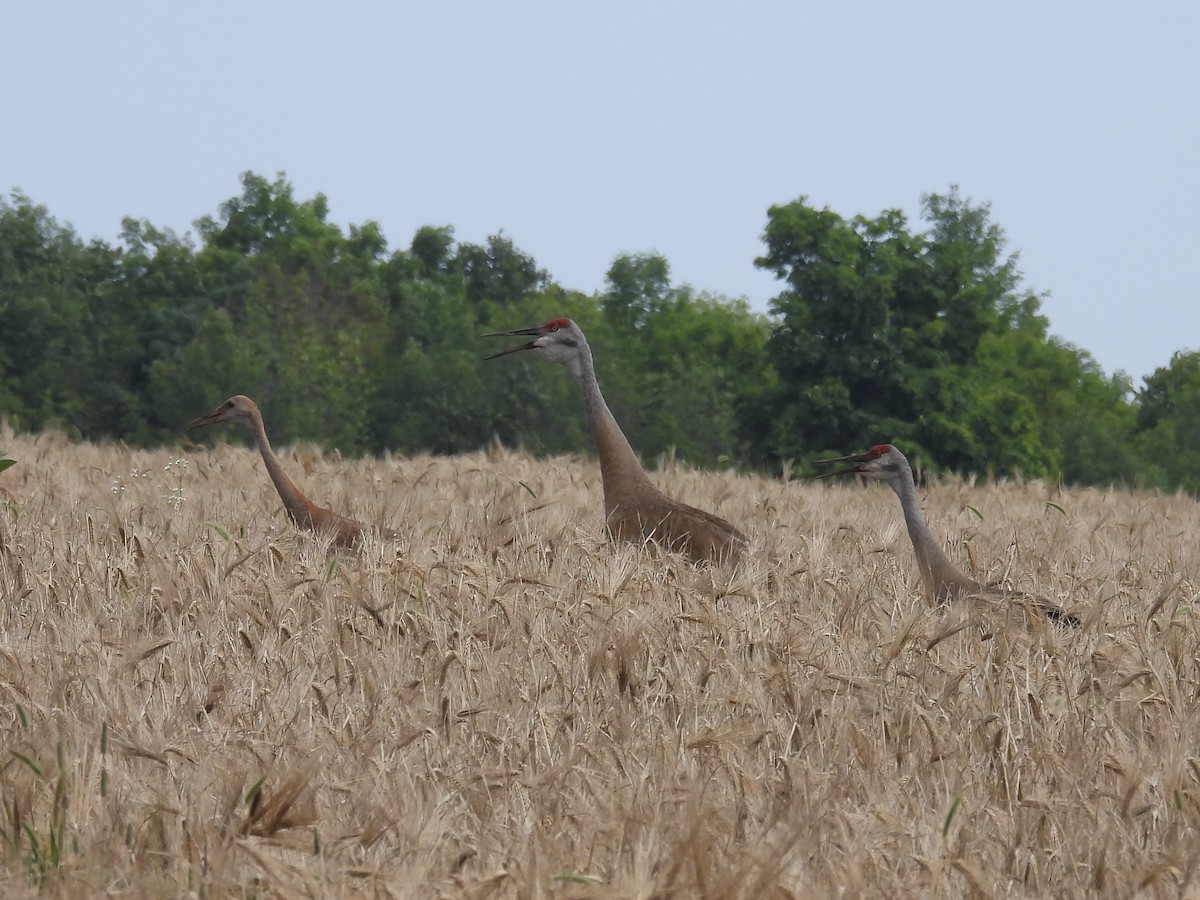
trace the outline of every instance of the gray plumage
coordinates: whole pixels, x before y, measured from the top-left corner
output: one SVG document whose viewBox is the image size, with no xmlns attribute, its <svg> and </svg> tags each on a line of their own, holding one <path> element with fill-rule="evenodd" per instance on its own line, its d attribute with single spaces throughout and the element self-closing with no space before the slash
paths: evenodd
<svg viewBox="0 0 1200 900">
<path fill-rule="evenodd" d="M 906 457 L 892 444 L 876 445 L 864 454 L 817 461 L 821 464 L 846 463 L 848 467 L 828 475 L 859 474 L 885 481 L 899 497 L 923 582 L 932 597 L 939 603 L 975 598 L 1026 605 L 1061 625 L 1076 627 L 1081 623 L 1078 618 L 1041 598 L 991 585 L 985 585 L 961 571 L 951 561 L 928 525 L 918 502 L 912 470 Z"/>
</svg>

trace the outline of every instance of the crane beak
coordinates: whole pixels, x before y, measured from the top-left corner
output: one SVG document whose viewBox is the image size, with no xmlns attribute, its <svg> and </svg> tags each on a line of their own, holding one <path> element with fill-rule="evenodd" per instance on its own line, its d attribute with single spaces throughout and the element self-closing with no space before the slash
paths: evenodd
<svg viewBox="0 0 1200 900">
<path fill-rule="evenodd" d="M 828 465 L 840 463 L 849 463 L 850 465 L 834 471 L 829 471 L 816 476 L 818 478 L 826 478 L 849 474 L 856 474 L 861 472 L 861 465 L 865 460 L 866 454 L 859 454 L 820 460 L 815 461 L 817 465 Z"/>
<path fill-rule="evenodd" d="M 215 424 L 219 422 L 219 409 L 190 421 L 185 427 L 186 430 L 190 431 L 198 428 Z"/>
<path fill-rule="evenodd" d="M 509 331 L 487 333 L 481 336 L 486 337 L 529 335 L 541 336 L 541 327 L 531 327 Z M 484 359 L 488 360 L 525 350 L 533 350 L 539 346 L 536 339 L 526 343 L 515 346 L 485 357 Z"/>
</svg>

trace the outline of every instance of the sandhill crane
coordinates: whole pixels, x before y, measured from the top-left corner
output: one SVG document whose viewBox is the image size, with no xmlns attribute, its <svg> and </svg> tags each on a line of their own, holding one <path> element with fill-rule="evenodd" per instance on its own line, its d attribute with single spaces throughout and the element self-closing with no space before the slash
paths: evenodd
<svg viewBox="0 0 1200 900">
<path fill-rule="evenodd" d="M 187 425 L 187 430 L 223 423 L 237 424 L 244 428 L 254 441 L 290 518 L 296 527 L 314 532 L 331 534 L 334 547 L 351 548 L 361 544 L 366 527 L 357 521 L 337 514 L 314 503 L 305 496 L 283 469 L 269 442 L 260 410 L 252 399 L 243 395 L 234 395 L 208 414 L 196 418 Z M 394 533 L 386 532 L 385 537 L 394 538 Z"/>
<path fill-rule="evenodd" d="M 739 558 L 747 543 L 746 536 L 722 518 L 670 499 L 652 483 L 604 400 L 595 375 L 590 348 L 580 328 L 569 318 L 555 318 L 540 326 L 487 334 L 486 337 L 533 335 L 533 340 L 486 357 L 490 359 L 529 349 L 546 359 L 565 366 L 580 386 L 585 400 L 590 430 L 600 461 L 608 532 L 614 539 L 635 542 L 652 541 L 686 555 L 694 561 L 727 561 Z"/>
<path fill-rule="evenodd" d="M 848 467 L 826 475 L 861 474 L 885 481 L 899 497 L 923 581 L 937 603 L 972 598 L 1009 600 L 1028 605 L 1061 625 L 1074 627 L 1081 623 L 1078 618 L 1043 599 L 991 585 L 984 585 L 959 570 L 949 559 L 926 522 L 917 499 L 913 474 L 907 458 L 893 445 L 882 443 L 863 454 L 820 460 L 820 464 L 848 463 Z"/>
</svg>

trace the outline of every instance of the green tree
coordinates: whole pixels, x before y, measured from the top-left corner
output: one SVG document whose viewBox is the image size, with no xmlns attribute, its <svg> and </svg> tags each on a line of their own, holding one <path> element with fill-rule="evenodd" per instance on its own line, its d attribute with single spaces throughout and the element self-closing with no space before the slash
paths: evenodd
<svg viewBox="0 0 1200 900">
<path fill-rule="evenodd" d="M 759 450 L 759 461 L 802 456 L 821 449 L 857 446 L 886 437 L 901 437 L 917 415 L 909 369 L 922 369 L 921 360 L 905 358 L 906 346 L 924 356 L 939 357 L 944 327 L 926 293 L 912 288 L 919 283 L 922 241 L 908 234 L 903 214 L 893 210 L 872 221 L 859 216 L 849 221 L 828 209 L 816 210 L 803 199 L 771 208 L 764 238 L 767 249 L 755 264 L 774 273 L 786 285 L 770 306 L 777 319 L 766 348 L 779 380 L 760 405 L 745 412 L 743 419 Z"/>
<path fill-rule="evenodd" d="M 1145 386 L 1138 398 L 1136 419 L 1137 441 L 1144 458 L 1153 462 L 1146 465 L 1149 481 L 1171 489 L 1182 488 L 1194 494 L 1200 494 L 1200 351 L 1178 351 L 1167 366 L 1159 368 L 1145 379 Z"/>
<path fill-rule="evenodd" d="M 477 370 L 480 350 L 475 314 L 465 298 L 462 282 L 443 271 L 440 266 L 413 265 L 414 254 L 396 253 L 385 267 L 387 315 L 383 330 L 385 345 L 374 370 L 371 416 L 373 447 L 413 452 L 420 451 L 448 453 L 460 452 L 480 446 L 488 437 L 485 411 L 480 409 L 483 393 Z M 416 270 L 436 277 L 412 276 Z"/>
<path fill-rule="evenodd" d="M 656 254 L 619 255 L 613 262 L 606 275 L 607 289 L 602 296 L 601 304 L 606 320 L 616 327 L 631 331 L 645 324 L 652 312 L 662 307 L 671 291 L 668 262 L 664 257 Z"/>
<path fill-rule="evenodd" d="M 1120 373 L 1109 378 L 1089 354 L 1048 335 L 1048 321 L 1027 306 L 1017 327 L 987 335 L 981 343 L 977 364 L 979 381 L 1002 384 L 1026 400 L 1034 416 L 1040 444 L 1052 454 L 1051 470 L 1060 474 L 1064 482 L 1076 484 L 1133 484 L 1141 477 L 1143 462 L 1133 440 L 1135 409 L 1131 401 L 1133 390 L 1128 377 Z"/>
<path fill-rule="evenodd" d="M 70 228 L 59 225 L 42 206 L 36 205 L 17 191 L 10 200 L 0 197 L 0 410 L 18 427 L 35 430 L 54 423 L 68 425 L 87 413 L 85 391 L 89 379 L 88 366 L 93 362 L 87 330 L 89 279 L 100 260 L 100 249 L 91 251 L 78 240 Z"/>
<path fill-rule="evenodd" d="M 774 375 L 766 359 L 767 318 L 750 310 L 748 304 L 696 292 L 689 286 L 671 286 L 668 261 L 655 253 L 616 256 L 607 274 L 607 290 L 597 298 L 603 319 L 587 332 L 600 371 L 602 360 L 608 360 L 609 375 L 602 383 L 608 400 L 630 440 L 646 460 L 669 451 L 697 465 L 713 465 L 725 459 L 743 463 L 750 452 L 740 426 L 739 410 L 756 403 Z"/>
<path fill-rule="evenodd" d="M 549 283 L 549 276 L 545 271 L 538 268 L 533 258 L 516 248 L 510 239 L 499 234 L 488 237 L 486 246 L 463 244 L 458 249 L 455 262 L 461 272 L 468 302 L 475 304 L 488 302 L 499 305 L 506 305 L 533 292 L 544 289 Z"/>
<path fill-rule="evenodd" d="M 353 454 L 373 448 L 370 412 L 375 384 L 371 374 L 385 345 L 386 289 L 382 274 L 387 245 L 376 223 L 350 227 L 348 235 L 328 220 L 328 204 L 322 194 L 302 202 L 282 174 L 272 182 L 250 172 L 242 177 L 242 194 L 222 204 L 219 218 L 203 217 L 197 224 L 203 245 L 194 258 L 196 302 L 185 307 L 195 326 L 152 366 L 153 387 L 192 404 L 202 381 L 207 398 L 192 411 L 208 408 L 233 393 L 248 393 L 271 410 L 271 435 L 280 442 L 302 438 L 321 441 Z"/>
<path fill-rule="evenodd" d="M 742 432 L 740 412 L 759 402 L 760 395 L 771 386 L 773 373 L 765 358 L 769 328 L 766 318 L 751 311 L 747 304 L 694 294 L 688 287 L 677 288 L 665 305 L 640 330 L 637 339 L 621 352 L 617 367 L 623 376 L 615 383 L 617 401 L 629 410 L 622 423 L 646 459 L 670 451 L 695 465 L 711 466 L 724 462 L 746 465 L 751 450 Z"/>
<path fill-rule="evenodd" d="M 1048 343 L 1037 297 L 1021 290 L 1015 256 L 1004 256 L 1004 235 L 985 205 L 974 206 L 952 190 L 948 195 L 928 194 L 922 204 L 930 229 L 912 234 L 902 213 L 889 210 L 878 217 L 847 220 L 827 209 L 814 210 L 802 199 L 770 210 L 765 237 L 767 252 L 756 262 L 786 282 L 771 308 L 779 318 L 767 347 L 780 379 L 762 405 L 747 412 L 747 426 L 760 450 L 760 459 L 799 457 L 893 440 L 922 451 L 940 467 L 981 472 L 1047 474 L 1058 472 L 1060 459 L 1042 422 L 1038 405 L 1004 361 L 1022 343 L 1043 347 Z"/>
<path fill-rule="evenodd" d="M 418 229 L 411 242 L 410 256 L 419 266 L 412 272 L 428 278 L 448 275 L 454 256 L 454 231 L 452 227 L 446 226 L 441 227 L 425 226 Z"/>
<path fill-rule="evenodd" d="M 482 361 L 497 345 L 477 336 L 569 315 L 587 332 L 607 399 L 632 442 L 647 460 L 670 450 L 699 465 L 748 460 L 762 464 L 894 439 L 942 468 L 1055 475 L 1085 483 L 1135 482 L 1195 487 L 1195 354 L 1179 354 L 1135 400 L 1127 376 L 1107 377 L 1087 354 L 1050 337 L 1038 297 L 1026 291 L 990 210 L 951 193 L 924 197 L 926 231 L 914 232 L 900 212 L 847 219 L 799 200 L 770 210 L 761 265 L 784 282 L 770 318 L 752 312 L 745 304 L 671 284 L 669 264 L 656 253 L 616 257 L 603 291 L 593 296 L 565 289 L 500 233 L 480 245 L 457 244 L 450 226 L 419 228 L 407 249 L 390 252 L 378 224 L 336 226 L 324 195 L 300 200 L 282 173 L 271 180 L 247 171 L 239 193 L 197 222 L 197 241 L 126 218 L 119 244 L 86 243 L 19 192 L 0 200 L 0 412 L 21 429 L 63 424 L 90 438 L 110 436 L 141 444 L 176 438 L 182 423 L 234 393 L 248 393 L 265 405 L 275 441 L 314 440 L 351 452 L 464 452 L 495 438 L 540 453 L 581 452 L 591 447 L 577 387 L 558 368 L 530 360 Z M 1174 449 L 1150 467 L 1156 444 Z"/>
</svg>

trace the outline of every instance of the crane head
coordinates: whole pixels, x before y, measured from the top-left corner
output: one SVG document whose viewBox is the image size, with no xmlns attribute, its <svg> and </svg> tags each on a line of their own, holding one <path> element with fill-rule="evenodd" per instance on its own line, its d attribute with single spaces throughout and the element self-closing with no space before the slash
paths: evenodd
<svg viewBox="0 0 1200 900">
<path fill-rule="evenodd" d="M 881 444 L 873 447 L 865 453 L 816 461 L 818 465 L 827 465 L 837 463 L 847 464 L 844 468 L 824 473 L 820 477 L 830 477 L 848 474 L 860 474 L 888 481 L 900 475 L 908 466 L 907 460 L 897 448 L 889 444 Z"/>
<path fill-rule="evenodd" d="M 211 412 L 195 419 L 188 423 L 187 430 L 223 423 L 234 423 L 246 426 L 251 425 L 258 408 L 254 401 L 245 395 L 235 395 L 227 400 Z"/>
<path fill-rule="evenodd" d="M 570 318 L 555 318 L 539 326 L 502 332 L 488 333 L 484 337 L 502 336 L 535 335 L 532 340 L 485 357 L 491 359 L 525 350 L 533 350 L 548 360 L 566 365 L 574 357 L 579 355 L 580 347 L 586 345 L 582 332 Z"/>
</svg>

